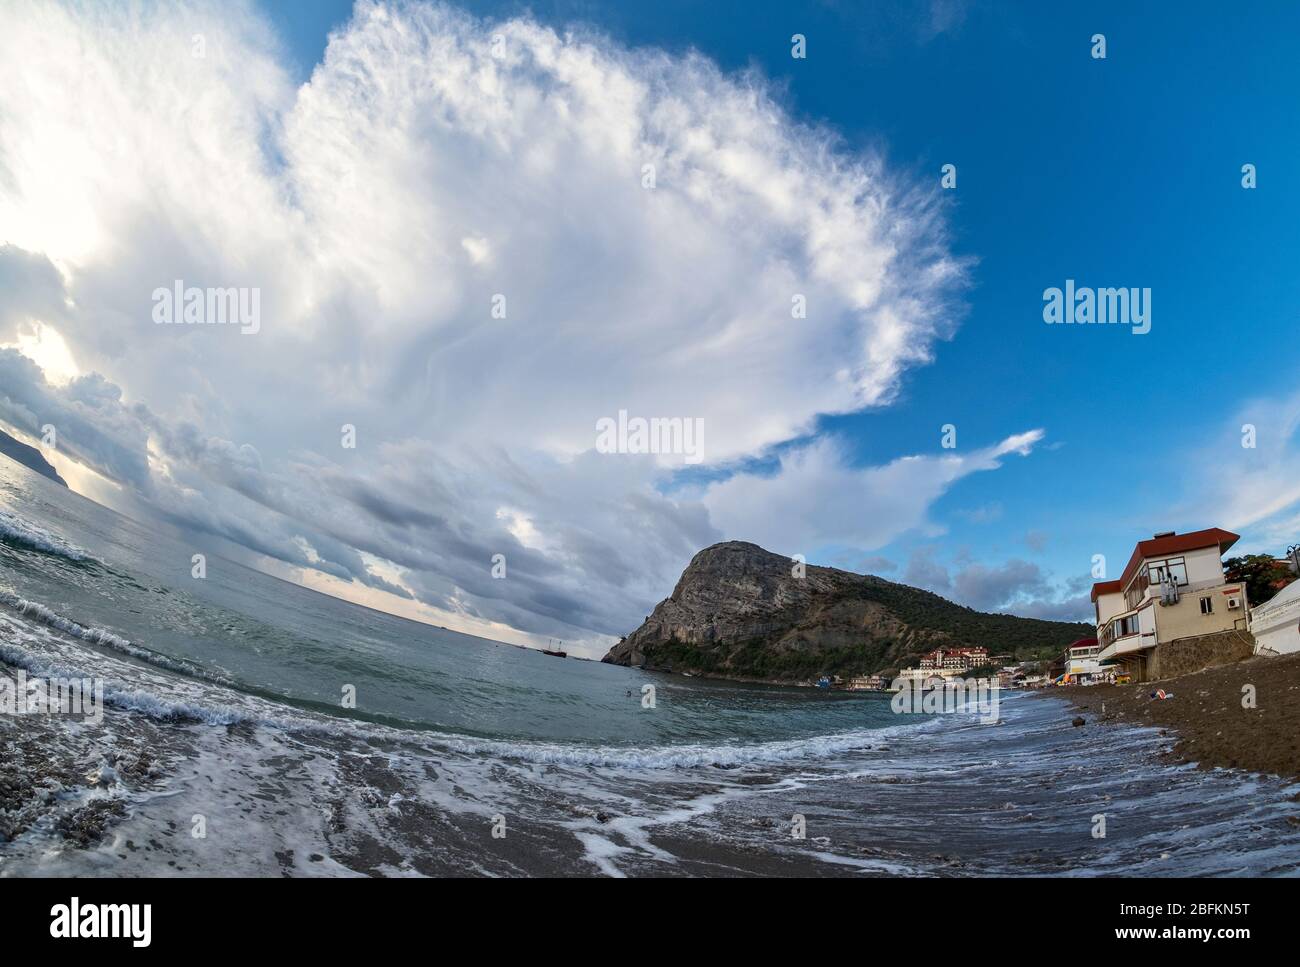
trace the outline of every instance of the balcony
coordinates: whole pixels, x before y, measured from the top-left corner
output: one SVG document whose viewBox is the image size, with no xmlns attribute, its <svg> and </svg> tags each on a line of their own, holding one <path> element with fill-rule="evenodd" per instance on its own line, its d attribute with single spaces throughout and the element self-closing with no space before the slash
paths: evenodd
<svg viewBox="0 0 1300 967">
<path fill-rule="evenodd" d="M 1144 633 L 1136 632 L 1129 635 L 1116 639 L 1104 648 L 1096 657 L 1096 661 L 1103 662 L 1122 655 L 1128 654 L 1152 647 L 1156 644 L 1154 633 Z"/>
</svg>

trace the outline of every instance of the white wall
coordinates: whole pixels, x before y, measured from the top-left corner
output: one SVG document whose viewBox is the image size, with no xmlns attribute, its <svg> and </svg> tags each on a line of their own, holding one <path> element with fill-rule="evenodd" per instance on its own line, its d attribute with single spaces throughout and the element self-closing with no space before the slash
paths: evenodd
<svg viewBox="0 0 1300 967">
<path fill-rule="evenodd" d="M 1193 587 L 1200 585 L 1215 585 L 1223 583 L 1223 568 L 1218 546 L 1185 553 L 1181 555 L 1172 555 L 1171 557 L 1183 556 L 1185 560 L 1189 583 Z"/>
<path fill-rule="evenodd" d="M 1256 641 L 1260 649 L 1267 649 L 1280 654 L 1292 653 L 1300 651 L 1300 625 L 1293 622 L 1283 625 L 1279 625 L 1265 632 L 1255 634 Z"/>
<path fill-rule="evenodd" d="M 1252 610 L 1251 630 L 1260 648 L 1280 653 L 1289 653 L 1300 651 L 1300 597 L 1288 596 L 1288 600 L 1268 602 Z"/>
<path fill-rule="evenodd" d="M 1113 616 L 1125 610 L 1124 598 L 1121 592 L 1099 595 L 1097 602 L 1099 618 L 1098 629 L 1102 626 Z"/>
</svg>

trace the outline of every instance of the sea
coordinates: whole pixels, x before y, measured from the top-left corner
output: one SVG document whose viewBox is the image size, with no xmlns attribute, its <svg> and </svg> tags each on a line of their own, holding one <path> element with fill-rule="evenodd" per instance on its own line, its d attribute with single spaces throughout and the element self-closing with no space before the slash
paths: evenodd
<svg viewBox="0 0 1300 967">
<path fill-rule="evenodd" d="M 5 459 L 0 459 L 0 679 L 90 679 L 103 689 L 103 715 L 0 714 L 0 876 L 746 876 L 1098 876 L 1296 875 L 1300 868 L 1300 811 L 1293 786 L 1275 777 L 1175 763 L 1168 734 L 1119 724 L 1071 726 L 1074 710 L 1058 697 L 1003 691 L 996 714 L 896 712 L 887 694 L 728 683 L 557 657 L 365 609 L 210 554 L 202 580 L 191 575 L 195 542 L 167 523 L 131 520 Z"/>
</svg>

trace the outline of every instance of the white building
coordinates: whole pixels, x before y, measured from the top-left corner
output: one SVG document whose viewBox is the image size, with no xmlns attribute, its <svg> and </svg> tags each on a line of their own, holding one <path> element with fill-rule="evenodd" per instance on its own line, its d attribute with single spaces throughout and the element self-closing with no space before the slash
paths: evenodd
<svg viewBox="0 0 1300 967">
<path fill-rule="evenodd" d="M 1267 602 L 1251 609 L 1251 629 L 1256 639 L 1260 652 L 1282 654 L 1300 651 L 1300 581 L 1294 581 Z"/>
<path fill-rule="evenodd" d="M 959 675 L 971 669 L 989 664 L 988 650 L 981 646 L 972 647 L 942 648 L 933 650 L 922 656 L 919 667 L 923 671 L 949 677 Z"/>
<path fill-rule="evenodd" d="M 1074 681 L 1087 677 L 1104 675 L 1109 669 L 1101 665 L 1099 656 L 1103 648 L 1096 639 L 1081 639 L 1068 647 L 1065 659 L 1065 673 Z"/>
<path fill-rule="evenodd" d="M 1185 639 L 1247 627 L 1246 586 L 1225 580 L 1221 557 L 1239 539 L 1237 535 L 1216 527 L 1181 535 L 1167 531 L 1137 544 L 1120 580 L 1095 583 L 1092 590 L 1100 649 L 1096 660 L 1140 681 L 1159 676 L 1156 647 Z"/>
</svg>

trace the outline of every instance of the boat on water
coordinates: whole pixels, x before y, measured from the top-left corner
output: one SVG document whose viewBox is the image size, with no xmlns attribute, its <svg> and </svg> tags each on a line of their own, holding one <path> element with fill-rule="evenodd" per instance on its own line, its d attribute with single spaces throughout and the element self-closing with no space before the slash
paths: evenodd
<svg viewBox="0 0 1300 967">
<path fill-rule="evenodd" d="M 550 647 L 542 650 L 542 654 L 554 657 L 566 658 L 567 654 L 563 649 L 563 642 L 552 639 L 549 641 Z"/>
</svg>

